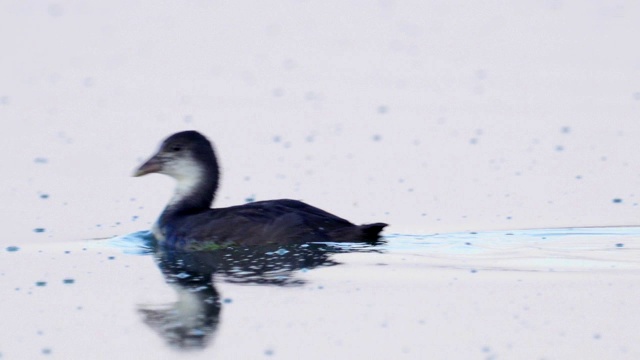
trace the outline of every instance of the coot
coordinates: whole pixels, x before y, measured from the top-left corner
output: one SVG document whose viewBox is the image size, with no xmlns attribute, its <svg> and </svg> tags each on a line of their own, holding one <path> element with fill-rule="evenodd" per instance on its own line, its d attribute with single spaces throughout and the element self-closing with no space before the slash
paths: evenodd
<svg viewBox="0 0 640 360">
<path fill-rule="evenodd" d="M 239 245 L 290 244 L 310 242 L 344 242 L 375 241 L 386 224 L 382 223 L 355 225 L 346 220 L 300 201 L 287 199 L 254 202 L 225 208 L 209 208 L 218 187 L 219 175 L 219 167 L 211 143 L 201 134 L 195 131 L 184 131 L 172 135 L 163 141 L 158 151 L 135 171 L 134 176 L 140 176 L 152 173 L 166 174 L 178 182 L 173 196 L 151 230 L 159 243 L 176 248 L 207 249 Z"/>
</svg>

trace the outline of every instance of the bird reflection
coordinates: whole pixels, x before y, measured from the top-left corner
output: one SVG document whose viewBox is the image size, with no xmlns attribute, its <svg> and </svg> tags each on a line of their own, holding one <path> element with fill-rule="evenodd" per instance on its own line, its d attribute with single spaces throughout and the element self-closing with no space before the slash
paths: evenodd
<svg viewBox="0 0 640 360">
<path fill-rule="evenodd" d="M 138 306 L 138 310 L 146 324 L 152 328 L 172 346 L 181 349 L 197 349 L 206 347 L 211 341 L 219 325 L 222 304 L 214 280 L 242 284 L 256 284 L 282 286 L 300 286 L 306 282 L 302 279 L 296 278 L 296 273 L 319 267 L 340 265 L 330 257 L 335 253 L 358 252 L 380 252 L 379 241 L 368 243 L 312 243 L 281 246 L 273 245 L 234 247 L 205 251 L 186 251 L 156 247 L 154 251 L 154 258 L 166 281 L 177 293 L 178 299 L 175 303 L 158 305 L 147 304 Z"/>
</svg>

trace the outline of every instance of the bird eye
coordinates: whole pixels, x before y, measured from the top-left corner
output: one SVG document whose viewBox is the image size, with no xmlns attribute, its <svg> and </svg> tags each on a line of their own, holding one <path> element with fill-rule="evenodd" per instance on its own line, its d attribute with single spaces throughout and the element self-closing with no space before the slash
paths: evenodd
<svg viewBox="0 0 640 360">
<path fill-rule="evenodd" d="M 171 150 L 175 152 L 181 151 L 182 150 L 182 146 L 180 145 L 176 145 L 172 146 Z"/>
</svg>

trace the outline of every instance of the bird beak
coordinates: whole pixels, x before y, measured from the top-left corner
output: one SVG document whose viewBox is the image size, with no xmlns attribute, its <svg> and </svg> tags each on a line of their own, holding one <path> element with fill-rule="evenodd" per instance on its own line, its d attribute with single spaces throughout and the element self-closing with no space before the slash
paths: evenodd
<svg viewBox="0 0 640 360">
<path fill-rule="evenodd" d="M 160 157 L 156 154 L 149 159 L 144 163 L 134 172 L 133 177 L 137 177 L 152 173 L 156 173 L 162 170 L 163 161 L 159 158 Z"/>
</svg>

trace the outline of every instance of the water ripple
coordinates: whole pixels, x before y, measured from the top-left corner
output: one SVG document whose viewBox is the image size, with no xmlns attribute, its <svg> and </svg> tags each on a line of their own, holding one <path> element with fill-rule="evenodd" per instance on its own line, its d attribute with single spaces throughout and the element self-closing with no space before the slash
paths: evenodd
<svg viewBox="0 0 640 360">
<path fill-rule="evenodd" d="M 425 262 L 441 267 L 457 267 L 520 271 L 584 271 L 607 270 L 640 270 L 640 227 L 595 227 L 591 228 L 569 228 L 457 233 L 422 235 L 393 234 L 386 237 L 387 243 L 382 248 L 389 254 L 401 254 L 405 256 L 426 257 Z"/>
</svg>

